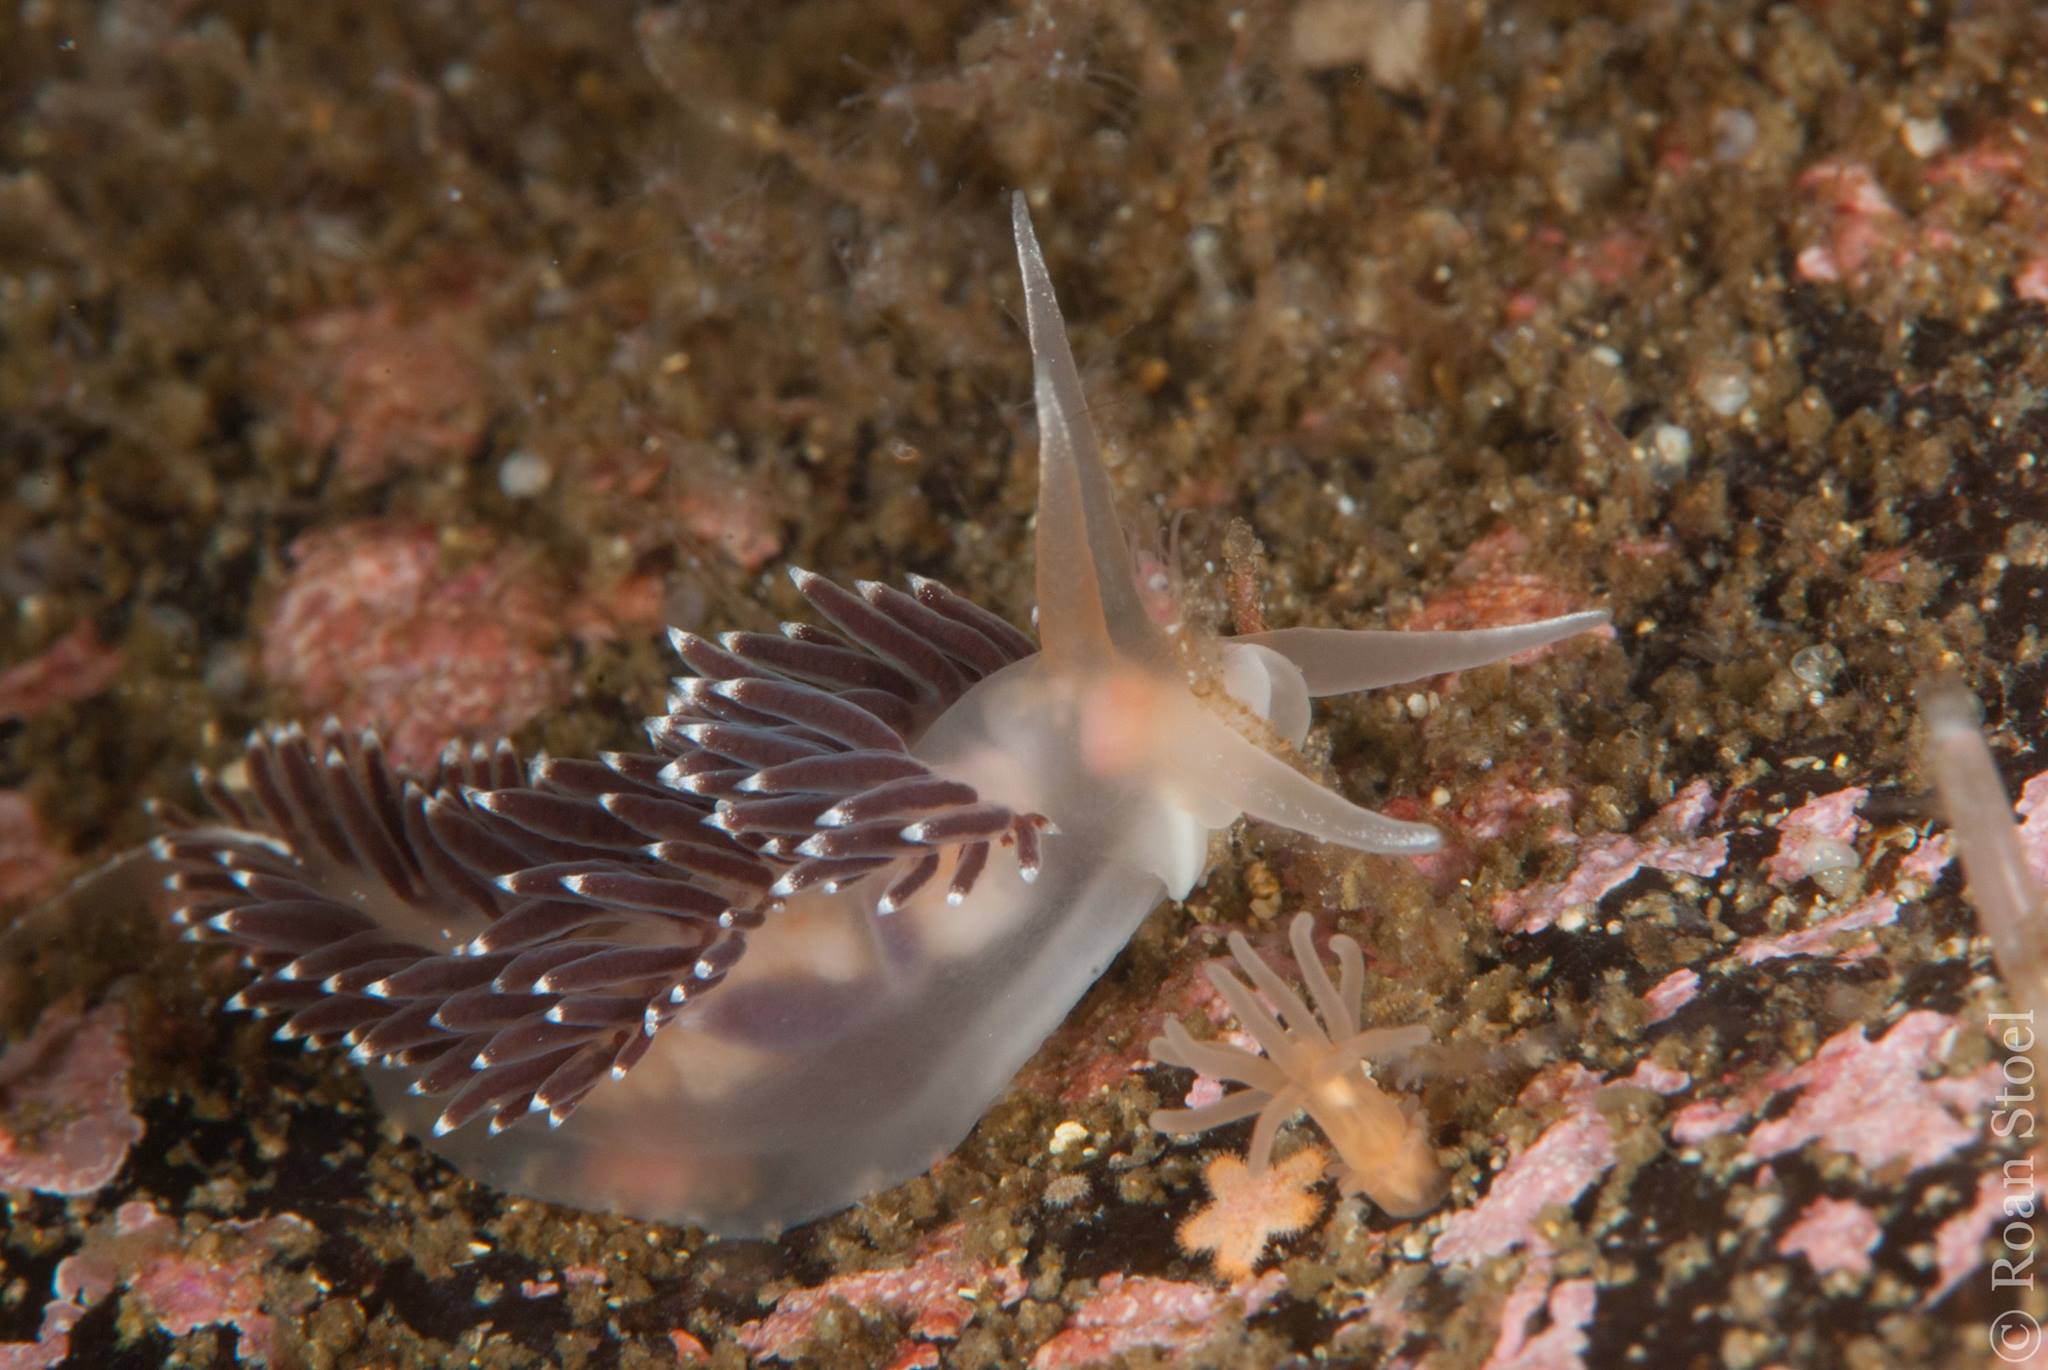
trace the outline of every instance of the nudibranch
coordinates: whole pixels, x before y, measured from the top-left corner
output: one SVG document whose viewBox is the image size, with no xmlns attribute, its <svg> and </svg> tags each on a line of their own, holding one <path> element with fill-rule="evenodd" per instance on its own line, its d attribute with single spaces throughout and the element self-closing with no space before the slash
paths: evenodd
<svg viewBox="0 0 2048 1370">
<path fill-rule="evenodd" d="M 798 571 L 795 587 L 820 620 L 771 634 L 671 635 L 686 674 L 647 730 L 652 751 L 524 761 L 507 747 L 450 754 L 428 775 L 389 765 L 374 737 L 286 729 L 252 737 L 237 785 L 201 776 L 213 818 L 173 817 L 155 847 L 190 935 L 237 944 L 256 975 L 233 1005 L 280 1018 L 279 1037 L 350 1048 L 387 1112 L 474 1178 L 523 1195 L 736 1234 L 773 1233 L 921 1172 L 955 1145 L 1163 897 L 1182 897 L 1203 876 L 1211 834 L 1246 815 L 1365 853 L 1424 853 L 1437 834 L 1355 806 L 1292 765 L 1314 698 L 1479 666 L 1595 627 L 1600 612 L 1482 631 L 1407 633 L 1291 628 L 1218 642 L 1163 630 L 1146 611 L 1042 255 L 1021 197 L 1013 205 L 1041 432 L 1035 557 L 1039 641 L 931 580 L 847 587 Z"/>
<path fill-rule="evenodd" d="M 1449 1182 L 1436 1157 L 1425 1119 L 1414 1101 L 1387 1093 L 1366 1068 L 1367 1060 L 1394 1060 L 1427 1043 L 1428 1031 L 1420 1026 L 1361 1028 L 1359 1010 L 1365 975 L 1363 955 L 1356 941 L 1343 933 L 1329 939 L 1339 964 L 1340 981 L 1334 985 L 1312 947 L 1313 918 L 1304 912 L 1291 922 L 1290 945 L 1321 1020 L 1251 946 L 1242 933 L 1231 932 L 1227 945 L 1250 985 L 1219 964 L 1204 967 L 1211 981 L 1264 1055 L 1230 1045 L 1196 1042 L 1177 1018 L 1149 1046 L 1155 1060 L 1247 1087 L 1196 1109 L 1157 1109 L 1149 1120 L 1156 1130 L 1185 1135 L 1258 1116 L 1249 1145 L 1248 1166 L 1254 1175 L 1265 1172 L 1281 1124 L 1304 1108 L 1328 1137 L 1337 1154 L 1339 1187 L 1344 1194 L 1364 1193 L 1393 1217 L 1416 1217 L 1440 1203 Z M 1260 1003 L 1250 987 L 1255 985 L 1279 1016 Z"/>
</svg>

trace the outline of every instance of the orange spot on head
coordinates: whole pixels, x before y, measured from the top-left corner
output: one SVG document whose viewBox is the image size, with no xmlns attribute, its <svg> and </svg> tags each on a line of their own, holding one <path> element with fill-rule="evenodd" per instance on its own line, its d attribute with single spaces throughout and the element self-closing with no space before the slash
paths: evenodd
<svg viewBox="0 0 2048 1370">
<path fill-rule="evenodd" d="M 1161 715 L 1158 686 L 1148 677 L 1136 671 L 1119 671 L 1088 687 L 1081 701 L 1080 732 L 1080 755 L 1087 773 L 1105 778 L 1126 775 L 1156 756 Z"/>
</svg>

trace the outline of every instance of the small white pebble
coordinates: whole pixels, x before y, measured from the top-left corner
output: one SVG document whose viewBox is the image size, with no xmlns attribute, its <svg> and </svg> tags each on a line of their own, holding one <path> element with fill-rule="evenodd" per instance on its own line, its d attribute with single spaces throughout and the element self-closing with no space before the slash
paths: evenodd
<svg viewBox="0 0 2048 1370">
<path fill-rule="evenodd" d="M 1651 429 L 1646 453 L 1651 477 L 1661 483 L 1670 483 L 1683 477 L 1689 465 L 1693 447 L 1692 435 L 1685 427 L 1669 423 L 1659 423 Z"/>
<path fill-rule="evenodd" d="M 1907 119 L 1902 123 L 1900 131 L 1903 143 L 1913 155 L 1922 159 L 1935 155 L 1948 146 L 1949 136 L 1944 123 L 1938 118 L 1925 119 Z"/>
<path fill-rule="evenodd" d="M 1713 115 L 1711 123 L 1714 155 L 1720 161 L 1738 161 L 1746 157 L 1755 146 L 1758 135 L 1757 120 L 1745 110 L 1730 108 L 1719 110 Z"/>
<path fill-rule="evenodd" d="M 23 508 L 32 512 L 46 512 L 55 505 L 58 493 L 58 481 L 52 473 L 44 471 L 35 471 L 18 478 L 15 488 L 16 498 Z"/>
<path fill-rule="evenodd" d="M 502 493 L 509 499 L 528 499 L 540 495 L 551 483 L 553 474 L 551 465 L 545 458 L 526 450 L 518 450 L 509 454 L 501 461 L 498 472 L 498 482 Z"/>
<path fill-rule="evenodd" d="M 1717 367 L 1704 373 L 1696 384 L 1696 391 L 1702 403 L 1719 416 L 1732 417 L 1741 412 L 1749 402 L 1751 395 L 1749 383 L 1741 371 L 1731 367 Z"/>
<path fill-rule="evenodd" d="M 1803 683 L 1815 689 L 1825 689 L 1845 664 L 1842 653 L 1830 644 L 1823 643 L 1809 646 L 1795 653 L 1790 663 L 1791 672 Z"/>
</svg>

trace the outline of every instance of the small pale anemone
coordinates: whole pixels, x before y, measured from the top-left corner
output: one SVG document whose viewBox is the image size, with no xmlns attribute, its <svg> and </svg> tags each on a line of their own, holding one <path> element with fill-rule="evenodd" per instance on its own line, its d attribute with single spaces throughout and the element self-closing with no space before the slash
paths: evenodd
<svg viewBox="0 0 2048 1370">
<path fill-rule="evenodd" d="M 1329 939 L 1339 965 L 1340 980 L 1333 984 L 1312 943 L 1313 918 L 1304 913 L 1292 920 L 1289 940 L 1321 1022 L 1300 996 L 1253 949 L 1241 932 L 1229 935 L 1230 952 L 1251 983 L 1247 985 L 1219 963 L 1206 967 L 1208 976 L 1264 1055 L 1220 1043 L 1197 1042 L 1177 1019 L 1170 1019 L 1149 1049 L 1156 1060 L 1247 1087 L 1196 1109 L 1157 1109 L 1150 1119 L 1153 1128 L 1180 1136 L 1196 1133 L 1258 1115 L 1247 1157 L 1253 1175 L 1265 1172 L 1280 1125 L 1304 1108 L 1329 1139 L 1337 1155 L 1339 1188 L 1346 1194 L 1364 1193 L 1393 1217 L 1414 1217 L 1431 1209 L 1442 1199 L 1448 1182 L 1431 1145 L 1427 1123 L 1415 1101 L 1388 1093 L 1374 1080 L 1366 1061 L 1398 1057 L 1426 1043 L 1424 1027 L 1360 1028 L 1358 1011 L 1364 982 L 1363 956 L 1355 939 L 1340 934 Z M 1278 1010 L 1278 1017 L 1259 1001 L 1252 985 Z"/>
</svg>

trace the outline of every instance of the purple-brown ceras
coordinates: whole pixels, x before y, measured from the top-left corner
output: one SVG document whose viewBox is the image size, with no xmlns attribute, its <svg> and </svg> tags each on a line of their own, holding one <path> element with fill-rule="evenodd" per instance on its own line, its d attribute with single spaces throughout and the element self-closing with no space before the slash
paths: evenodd
<svg viewBox="0 0 2048 1370">
<path fill-rule="evenodd" d="M 242 785 L 201 777 L 213 816 L 175 819 L 155 845 L 190 935 L 236 943 L 257 975 L 232 1003 L 281 1020 L 280 1037 L 353 1049 L 385 1110 L 472 1176 L 516 1193 L 735 1234 L 773 1233 L 920 1172 L 957 1143 L 1162 897 L 1181 898 L 1204 876 L 1212 834 L 1246 815 L 1365 853 L 1425 853 L 1436 832 L 1359 808 L 1291 764 L 1310 722 L 1309 700 L 1482 665 L 1604 624 L 1597 611 L 1485 631 L 1413 633 L 1292 628 L 1222 640 L 1159 625 L 1146 610 L 1042 255 L 1021 196 L 1012 205 L 1033 358 L 1040 447 L 1036 567 L 1039 641 L 935 582 L 912 577 L 907 591 L 792 573 L 821 624 L 786 624 L 780 634 L 671 635 L 684 668 L 643 752 L 522 760 L 507 747 L 451 753 L 428 775 L 391 767 L 374 736 L 281 729 L 251 739 Z"/>
</svg>

